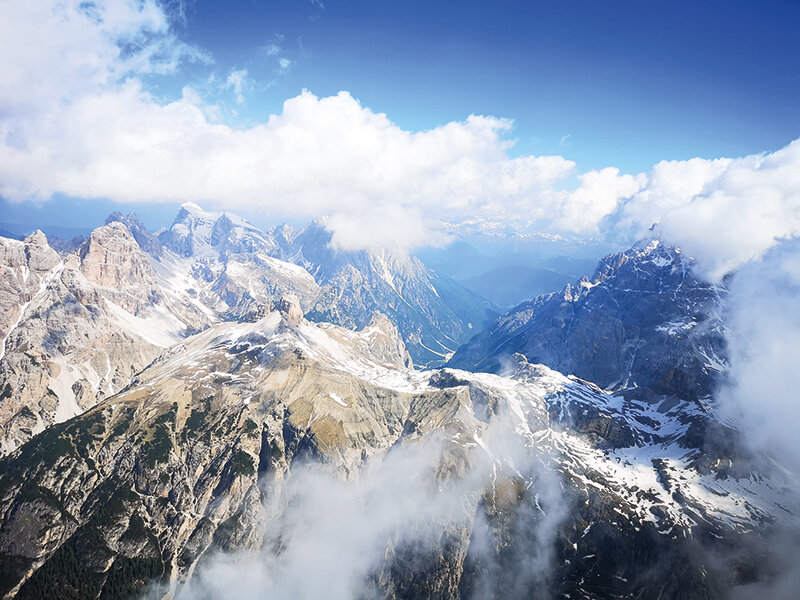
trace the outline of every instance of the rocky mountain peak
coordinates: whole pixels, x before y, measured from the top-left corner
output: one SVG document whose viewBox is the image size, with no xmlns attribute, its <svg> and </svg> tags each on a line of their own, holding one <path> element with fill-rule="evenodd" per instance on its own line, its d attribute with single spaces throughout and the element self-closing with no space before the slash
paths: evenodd
<svg viewBox="0 0 800 600">
<path fill-rule="evenodd" d="M 725 289 L 705 282 L 693 274 L 694 260 L 656 236 L 650 236 L 627 251 L 607 256 L 600 261 L 592 279 L 585 278 L 557 293 L 543 295 L 519 305 L 460 349 L 449 363 L 454 367 L 496 371 L 513 352 L 523 353 L 527 359 L 594 382 L 606 388 L 647 387 L 693 399 L 705 397 L 710 394 L 725 363 L 726 351 L 720 312 Z"/>
<path fill-rule="evenodd" d="M 273 237 L 263 232 L 238 215 L 228 212 L 214 212 L 206 211 L 193 203 L 183 203 L 171 227 L 160 234 L 159 239 L 162 244 L 180 256 L 219 259 L 229 254 L 250 254 L 262 251 L 270 256 L 281 255 L 281 248 Z"/>
<path fill-rule="evenodd" d="M 32 233 L 25 238 L 24 241 L 25 243 L 33 246 L 37 246 L 41 247 L 48 246 L 48 242 L 47 237 L 41 230 L 37 229 Z"/>
<path fill-rule="evenodd" d="M 148 259 L 125 224 L 118 221 L 113 221 L 94 230 L 79 252 L 81 273 L 91 282 L 99 286 L 113 291 L 114 299 L 131 312 L 137 312 L 142 302 L 148 300 L 155 285 L 156 277 Z"/>
<path fill-rule="evenodd" d="M 115 211 L 108 216 L 105 222 L 106 225 L 115 222 L 123 223 L 128 229 L 138 244 L 144 251 L 153 256 L 160 256 L 163 250 L 161 244 L 156 236 L 149 232 L 136 214 L 132 212 L 125 215 L 119 211 Z"/>
<path fill-rule="evenodd" d="M 9 264 L 6 260 L 13 261 L 18 267 L 26 263 L 26 267 L 35 271 L 47 271 L 53 268 L 61 260 L 58 254 L 49 244 L 46 235 L 40 230 L 36 230 L 22 241 L 22 243 L 16 242 L 3 245 L 10 255 L 4 260 L 3 264 Z M 16 255 L 14 259 L 11 255 Z"/>
<path fill-rule="evenodd" d="M 284 321 L 291 326 L 296 326 L 303 320 L 303 312 L 298 297 L 294 294 L 285 294 L 280 300 L 278 304 L 278 309 Z"/>
</svg>

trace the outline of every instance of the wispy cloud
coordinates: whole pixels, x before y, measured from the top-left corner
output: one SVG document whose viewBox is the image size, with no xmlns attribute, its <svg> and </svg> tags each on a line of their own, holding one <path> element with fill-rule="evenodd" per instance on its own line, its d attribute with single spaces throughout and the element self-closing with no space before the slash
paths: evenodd
<svg viewBox="0 0 800 600">
<path fill-rule="evenodd" d="M 270 40 L 260 48 L 263 53 L 266 57 L 271 57 L 278 56 L 284 53 L 283 43 L 284 37 L 282 34 L 277 33 L 272 35 Z"/>
<path fill-rule="evenodd" d="M 274 43 L 267 43 L 263 48 L 264 54 L 268 57 L 277 56 L 282 52 L 282 48 L 278 44 Z"/>
<path fill-rule="evenodd" d="M 289 52 L 283 45 L 284 36 L 280 34 L 275 34 L 270 41 L 260 48 L 262 55 L 271 61 L 275 60 L 277 65 L 276 72 L 280 75 L 285 75 L 296 62 L 288 56 Z"/>
<path fill-rule="evenodd" d="M 246 69 L 230 71 L 226 83 L 226 88 L 233 91 L 237 104 L 243 104 L 245 101 L 244 92 L 252 86 L 249 80 L 247 71 Z"/>
<path fill-rule="evenodd" d="M 293 61 L 287 58 L 283 57 L 279 59 L 279 68 L 280 72 L 285 72 L 290 69 L 290 68 L 293 64 Z"/>
</svg>

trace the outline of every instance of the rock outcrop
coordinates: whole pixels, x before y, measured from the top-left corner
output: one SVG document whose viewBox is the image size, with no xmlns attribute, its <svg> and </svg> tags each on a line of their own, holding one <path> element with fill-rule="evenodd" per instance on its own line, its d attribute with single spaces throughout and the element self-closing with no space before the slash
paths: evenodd
<svg viewBox="0 0 800 600">
<path fill-rule="evenodd" d="M 156 288 L 156 276 L 148 258 L 125 225 L 117 221 L 113 221 L 93 231 L 87 241 L 79 251 L 80 271 L 88 281 L 103 289 L 104 293 L 129 312 L 136 314 L 142 310 L 158 303 L 160 299 L 159 293 Z"/>
</svg>

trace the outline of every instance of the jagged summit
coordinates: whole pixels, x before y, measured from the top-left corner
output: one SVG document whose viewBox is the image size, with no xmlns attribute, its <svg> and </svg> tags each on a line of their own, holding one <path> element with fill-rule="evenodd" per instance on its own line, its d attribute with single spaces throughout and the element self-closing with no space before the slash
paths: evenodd
<svg viewBox="0 0 800 600">
<path fill-rule="evenodd" d="M 283 296 L 278 304 L 278 310 L 286 323 L 291 326 L 297 326 L 303 318 L 303 312 L 299 300 L 295 294 L 288 294 Z"/>
<path fill-rule="evenodd" d="M 457 351 L 449 364 L 462 368 L 493 371 L 501 370 L 505 358 L 516 352 L 522 353 L 532 362 L 538 362 L 591 381 L 610 389 L 638 386 L 675 394 L 685 398 L 704 398 L 710 395 L 726 362 L 726 352 L 721 312 L 726 292 L 724 287 L 707 283 L 693 274 L 694 260 L 657 237 L 649 237 L 627 251 L 607 256 L 600 261 L 592 277 L 583 279 L 559 292 L 544 295 L 519 305 Z"/>
<path fill-rule="evenodd" d="M 454 282 L 430 271 L 418 259 L 385 251 L 341 251 L 331 247 L 331 233 L 325 226 L 325 219 L 316 219 L 298 231 L 286 226 L 262 231 L 227 213 L 206 212 L 193 204 L 181 208 L 171 228 L 159 236 L 160 242 L 176 256 L 167 256 L 156 268 L 167 279 L 178 278 L 175 269 L 189 271 L 197 282 L 191 289 L 206 291 L 197 298 L 212 310 L 237 318 L 249 318 L 258 313 L 257 306 L 269 307 L 285 292 L 295 292 L 308 319 L 335 323 L 356 330 L 367 325 L 375 311 L 383 312 L 397 325 L 415 361 L 422 365 L 438 364 L 447 359 L 458 346 L 486 324 L 493 308 L 490 303 L 472 294 Z"/>
<path fill-rule="evenodd" d="M 157 236 L 148 231 L 137 215 L 132 212 L 125 215 L 118 211 L 110 214 L 104 223 L 108 225 L 114 222 L 118 222 L 125 225 L 141 248 L 143 250 L 150 255 L 156 257 L 160 256 L 164 250 Z"/>
<path fill-rule="evenodd" d="M 197 222 L 216 222 L 221 219 L 225 219 L 233 226 L 257 229 L 244 218 L 230 211 L 207 211 L 194 202 L 187 201 L 182 203 L 173 223 L 182 222 L 189 220 Z"/>
</svg>

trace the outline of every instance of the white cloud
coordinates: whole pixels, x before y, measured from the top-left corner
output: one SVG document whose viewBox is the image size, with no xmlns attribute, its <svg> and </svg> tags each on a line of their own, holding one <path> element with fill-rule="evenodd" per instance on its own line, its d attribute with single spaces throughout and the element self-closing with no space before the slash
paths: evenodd
<svg viewBox="0 0 800 600">
<path fill-rule="evenodd" d="M 600 222 L 608 215 L 615 211 L 620 199 L 630 197 L 644 187 L 647 181 L 646 176 L 620 175 L 619 170 L 613 166 L 597 171 L 590 171 L 579 176 L 580 187 L 565 197 L 559 215 L 554 224 L 561 230 L 590 233 L 597 232 Z"/>
<path fill-rule="evenodd" d="M 779 237 L 799 232 L 800 141 L 767 156 L 658 163 L 648 175 L 624 175 L 614 168 L 579 173 L 574 163 L 560 156 L 510 156 L 512 121 L 476 115 L 420 132 L 410 132 L 361 104 L 347 92 L 321 99 L 306 91 L 286 101 L 281 112 L 250 128 L 235 129 L 219 121 L 226 111 L 205 102 L 198 91 L 186 87 L 182 98 L 165 104 L 148 93 L 140 78 L 152 72 L 175 70 L 183 59 L 209 59 L 201 52 L 182 43 L 173 35 L 167 17 L 155 1 L 105 0 L 86 7 L 77 1 L 62 3 L 3 3 L 0 7 L 0 54 L 14 58 L 0 63 L 0 194 L 14 201 L 46 200 L 58 192 L 77 197 L 105 197 L 122 202 L 172 202 L 189 200 L 215 207 L 277 212 L 294 217 L 335 216 L 328 221 L 340 247 L 373 247 L 380 243 L 407 248 L 436 239 L 443 220 L 501 223 L 513 229 L 597 234 L 607 232 L 612 214 L 618 231 L 627 228 L 638 234 L 659 220 L 666 235 L 702 259 L 712 277 L 760 255 Z M 245 70 L 233 70 L 225 81 L 239 105 L 251 83 Z"/>
<path fill-rule="evenodd" d="M 212 206 L 279 211 L 290 216 L 351 215 L 371 224 L 360 245 L 371 246 L 381 241 L 375 232 L 393 232 L 391 244 L 410 247 L 425 241 L 420 232 L 437 230 L 443 218 L 476 218 L 524 226 L 554 224 L 564 230 L 592 231 L 596 220 L 615 208 L 618 194 L 629 191 L 632 179 L 613 170 L 582 174 L 576 193 L 555 189 L 576 174 L 575 164 L 560 156 L 509 158 L 511 121 L 475 115 L 422 132 L 408 132 L 390 121 L 387 116 L 364 107 L 347 92 L 321 99 L 307 91 L 285 102 L 282 112 L 249 129 L 234 129 L 207 117 L 225 113 L 204 103 L 197 92 L 187 87 L 182 98 L 165 104 L 149 94 L 138 76 L 175 67 L 182 59 L 204 56 L 173 38 L 167 18 L 155 2 L 108 1 L 98 3 L 90 15 L 76 1 L 53 13 L 48 7 L 29 8 L 27 3 L 3 3 L 0 18 L 8 31 L 27 32 L 26 39 L 0 37 L 0 52 L 21 60 L 3 62 L 0 108 L 3 114 L 0 144 L 0 194 L 14 201 L 45 200 L 58 192 L 77 197 L 105 197 L 122 202 L 193 201 Z M 243 102 L 248 83 L 245 71 L 232 71 L 227 80 L 237 102 Z M 330 220 L 340 244 L 351 246 L 359 241 L 341 217 Z M 582 186 L 596 186 L 600 180 L 609 186 L 597 204 Z M 133 40 L 139 41 L 136 55 L 120 50 Z M 403 212 L 405 227 L 394 227 Z M 30 109 L 41 97 L 48 100 Z"/>
<path fill-rule="evenodd" d="M 731 313 L 728 336 L 731 352 L 731 382 L 720 392 L 720 406 L 724 413 L 744 428 L 748 441 L 760 450 L 766 449 L 776 453 L 785 465 L 800 471 L 800 447 L 796 435 L 800 427 L 800 403 L 798 399 L 796 369 L 800 361 L 800 239 L 782 241 L 760 260 L 747 264 L 735 275 L 731 289 Z"/>
<path fill-rule="evenodd" d="M 746 156 L 742 158 L 708 160 L 696 158 L 688 161 L 661 162 L 649 173 L 647 186 L 622 209 L 623 223 L 635 224 L 640 233 L 653 222 L 660 222 L 665 238 L 673 241 L 698 258 L 709 277 L 715 279 L 751 260 L 758 259 L 781 238 L 800 234 L 800 139 L 771 154 Z"/>
<path fill-rule="evenodd" d="M 244 92 L 251 87 L 248 77 L 248 71 L 243 69 L 241 70 L 234 70 L 230 72 L 226 82 L 226 87 L 233 91 L 237 104 L 243 104 L 245 100 L 244 97 Z"/>
<path fill-rule="evenodd" d="M 0 6 L 0 53 L 4 58 L 0 63 L 0 106 L 5 114 L 12 119 L 34 117 L 36 113 L 79 98 L 120 80 L 131 73 L 171 73 L 182 60 L 209 60 L 205 53 L 179 41 L 170 31 L 168 19 L 157 3 L 152 0 L 101 0 L 91 3 L 74 0 L 57 2 L 3 2 Z M 9 117 L 4 115 L 4 126 Z"/>
</svg>

